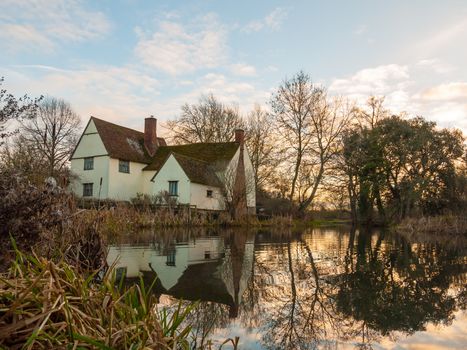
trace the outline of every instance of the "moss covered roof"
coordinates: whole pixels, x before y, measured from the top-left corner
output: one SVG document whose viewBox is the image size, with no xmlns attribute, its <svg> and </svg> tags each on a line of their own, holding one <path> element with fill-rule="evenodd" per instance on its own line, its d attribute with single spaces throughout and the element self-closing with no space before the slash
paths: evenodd
<svg viewBox="0 0 467 350">
<path fill-rule="evenodd" d="M 183 145 L 165 146 L 159 147 L 150 164 L 143 169 L 146 170 L 159 170 L 165 162 L 169 155 L 172 153 L 180 155 L 204 162 L 208 163 L 212 167 L 217 168 L 223 165 L 232 159 L 236 152 L 239 146 L 239 143 L 233 142 L 225 142 L 223 143 L 196 143 Z"/>
<path fill-rule="evenodd" d="M 199 160 L 175 153 L 171 153 L 175 158 L 191 182 L 217 187 L 221 187 L 222 185 L 220 181 L 215 172 L 215 168 L 213 166 L 206 162 Z"/>
<path fill-rule="evenodd" d="M 92 119 L 107 151 L 112 158 L 115 158 L 142 163 L 150 164 L 152 160 L 144 146 L 144 134 L 145 133 L 121 126 L 93 117 Z M 167 142 L 162 138 L 158 138 L 159 145 L 165 146 Z"/>
</svg>

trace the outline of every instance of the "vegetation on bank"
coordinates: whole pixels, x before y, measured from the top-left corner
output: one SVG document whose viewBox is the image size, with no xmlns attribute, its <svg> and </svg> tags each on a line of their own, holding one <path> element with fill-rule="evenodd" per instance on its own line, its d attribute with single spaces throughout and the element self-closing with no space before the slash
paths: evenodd
<svg viewBox="0 0 467 350">
<path fill-rule="evenodd" d="M 410 241 L 423 242 L 440 242 L 449 245 L 459 247 L 467 247 L 467 216 L 463 215 L 443 215 L 442 216 L 413 218 L 407 218 L 395 227 L 395 231 L 405 237 Z"/>
<path fill-rule="evenodd" d="M 9 349 L 59 347 L 111 349 L 140 349 L 144 348 L 159 349 L 189 349 L 190 326 L 181 326 L 182 322 L 195 305 L 180 307 L 171 314 L 157 308 L 157 300 L 151 292 L 152 286 L 145 286 L 143 281 L 126 288 L 122 282 L 118 285 L 113 268 L 108 269 L 101 278 L 97 272 L 84 274 L 82 270 L 63 261 L 57 263 L 34 255 L 26 255 L 16 250 L 16 259 L 12 262 L 9 272 L 0 276 L 0 345 Z"/>
</svg>

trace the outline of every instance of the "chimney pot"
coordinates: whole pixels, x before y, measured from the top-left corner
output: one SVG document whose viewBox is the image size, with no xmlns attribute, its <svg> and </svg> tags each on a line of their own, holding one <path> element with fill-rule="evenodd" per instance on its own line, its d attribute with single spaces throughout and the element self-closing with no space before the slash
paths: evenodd
<svg viewBox="0 0 467 350">
<path fill-rule="evenodd" d="M 235 129 L 235 142 L 242 144 L 244 143 L 244 141 L 245 133 L 243 129 Z"/>
<path fill-rule="evenodd" d="M 144 144 L 150 156 L 154 155 L 158 147 L 157 132 L 157 119 L 155 118 L 151 115 L 151 117 L 147 118 L 145 118 L 144 137 Z"/>
</svg>

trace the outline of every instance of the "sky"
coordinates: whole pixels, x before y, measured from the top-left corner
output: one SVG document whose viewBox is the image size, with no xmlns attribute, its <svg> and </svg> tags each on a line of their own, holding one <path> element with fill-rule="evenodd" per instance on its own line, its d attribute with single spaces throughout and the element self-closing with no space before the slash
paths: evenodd
<svg viewBox="0 0 467 350">
<path fill-rule="evenodd" d="M 196 102 L 202 94 L 212 93 L 223 102 L 237 105 L 242 113 L 248 113 L 256 103 L 267 107 L 271 95 L 283 80 L 302 70 L 310 75 L 315 83 L 326 87 L 330 95 L 345 96 L 362 105 L 370 95 L 385 96 L 386 106 L 396 113 L 405 111 L 411 116 L 421 115 L 443 127 L 458 127 L 467 134 L 467 0 L 394 0 L 390 1 L 360 0 L 295 1 L 257 0 L 216 1 L 210 0 L 176 1 L 104 0 L 98 1 L 64 0 L 0 0 L 0 76 L 5 77 L 4 88 L 17 95 L 49 95 L 67 100 L 83 119 L 83 125 L 91 115 L 141 130 L 146 116 L 154 115 L 162 122 L 178 117 L 183 104 Z"/>
</svg>

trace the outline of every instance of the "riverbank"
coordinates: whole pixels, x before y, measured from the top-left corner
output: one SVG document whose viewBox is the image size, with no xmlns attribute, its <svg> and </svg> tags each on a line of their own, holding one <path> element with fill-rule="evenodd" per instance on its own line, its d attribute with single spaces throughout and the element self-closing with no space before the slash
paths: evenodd
<svg viewBox="0 0 467 350">
<path fill-rule="evenodd" d="M 395 227 L 395 231 L 405 237 L 410 241 L 433 242 L 439 242 L 454 246 L 467 246 L 467 216 L 453 215 L 445 215 L 443 216 L 412 218 L 406 219 Z"/>
</svg>

